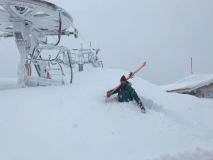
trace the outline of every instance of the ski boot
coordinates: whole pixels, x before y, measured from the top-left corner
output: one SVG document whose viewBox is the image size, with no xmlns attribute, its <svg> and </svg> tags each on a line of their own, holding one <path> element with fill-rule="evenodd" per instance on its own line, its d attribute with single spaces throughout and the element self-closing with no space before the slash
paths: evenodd
<svg viewBox="0 0 213 160">
<path fill-rule="evenodd" d="M 139 102 L 139 106 L 142 112 L 145 113 L 146 111 L 144 106 L 142 102 Z"/>
</svg>

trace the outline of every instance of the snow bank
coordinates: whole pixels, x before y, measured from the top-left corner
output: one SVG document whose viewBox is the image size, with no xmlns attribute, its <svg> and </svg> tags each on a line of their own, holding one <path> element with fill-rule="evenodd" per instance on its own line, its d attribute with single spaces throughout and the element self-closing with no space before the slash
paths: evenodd
<svg viewBox="0 0 213 160">
<path fill-rule="evenodd" d="M 147 109 L 147 114 L 141 113 L 139 107 L 134 103 L 119 103 L 113 100 L 107 103 L 104 96 L 106 91 L 116 86 L 119 82 L 121 75 L 128 75 L 127 71 L 108 69 L 92 69 L 85 72 L 75 74 L 73 85 L 61 86 L 41 87 L 20 89 L 6 90 L 0 91 L 0 159 L 5 160 L 57 160 L 61 159 L 66 160 L 71 159 L 80 160 L 84 159 L 101 160 L 133 160 L 152 159 L 156 157 L 160 157 L 168 154 L 174 156 L 180 153 L 192 153 L 197 147 L 201 148 L 204 152 L 213 149 L 213 126 L 209 123 L 213 121 L 213 101 L 201 99 L 185 95 L 171 94 L 165 92 L 158 87 L 138 77 L 131 80 L 133 86 L 141 97 Z"/>
</svg>

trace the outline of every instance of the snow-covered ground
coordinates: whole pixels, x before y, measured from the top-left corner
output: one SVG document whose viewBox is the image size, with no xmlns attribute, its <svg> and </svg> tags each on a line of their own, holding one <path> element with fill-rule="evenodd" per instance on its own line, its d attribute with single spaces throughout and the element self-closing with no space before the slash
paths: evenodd
<svg viewBox="0 0 213 160">
<path fill-rule="evenodd" d="M 133 86 L 141 97 L 147 109 L 147 114 L 142 114 L 136 104 L 132 103 L 121 103 L 111 100 L 106 100 L 104 96 L 106 91 L 112 88 L 118 84 L 122 74 L 128 75 L 127 71 L 111 69 L 92 69 L 85 72 L 75 73 L 73 85 L 59 86 L 41 87 L 18 89 L 15 84 L 15 80 L 10 80 L 12 87 L 8 87 L 3 81 L 0 81 L 2 90 L 0 92 L 0 160 L 68 160 L 72 159 L 77 160 L 176 160 L 213 160 L 213 99 L 201 99 L 187 95 L 181 95 L 173 93 L 166 93 L 157 86 L 137 77 L 131 80 Z"/>
</svg>

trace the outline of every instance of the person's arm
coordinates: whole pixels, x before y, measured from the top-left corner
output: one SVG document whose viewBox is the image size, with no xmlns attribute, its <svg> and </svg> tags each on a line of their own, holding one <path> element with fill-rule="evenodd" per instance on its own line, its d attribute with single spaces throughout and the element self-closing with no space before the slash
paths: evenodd
<svg viewBox="0 0 213 160">
<path fill-rule="evenodd" d="M 114 94 L 118 93 L 120 90 L 121 86 L 119 87 L 115 90 L 114 89 L 107 91 L 107 97 L 109 97 Z"/>
</svg>

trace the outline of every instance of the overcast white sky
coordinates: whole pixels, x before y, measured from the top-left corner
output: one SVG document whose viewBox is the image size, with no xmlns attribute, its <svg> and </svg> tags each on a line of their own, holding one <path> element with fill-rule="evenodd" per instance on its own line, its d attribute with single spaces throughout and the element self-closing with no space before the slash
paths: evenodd
<svg viewBox="0 0 213 160">
<path fill-rule="evenodd" d="M 66 38 L 63 43 L 69 48 L 78 47 L 82 42 L 84 46 L 88 46 L 90 40 L 94 47 L 99 47 L 101 50 L 101 56 L 104 62 L 105 67 L 116 68 L 122 68 L 131 71 L 135 70 L 145 59 L 149 65 L 142 71 L 138 75 L 156 84 L 166 84 L 177 80 L 186 76 L 190 73 L 190 58 L 192 55 L 194 62 L 194 73 L 213 73 L 213 0 L 88 0 L 51 0 L 50 2 L 57 4 L 68 11 L 74 19 L 74 25 L 79 29 L 81 36 L 78 40 L 74 40 L 71 36 L 69 39 Z M 15 43 L 10 40 L 1 39 L 0 42 L 1 57 L 0 55 L 0 75 L 4 76 L 11 75 L 16 75 L 16 70 L 18 62 L 18 55 Z M 16 63 L 13 66 L 12 62 Z"/>
</svg>

